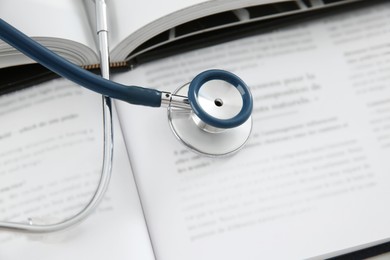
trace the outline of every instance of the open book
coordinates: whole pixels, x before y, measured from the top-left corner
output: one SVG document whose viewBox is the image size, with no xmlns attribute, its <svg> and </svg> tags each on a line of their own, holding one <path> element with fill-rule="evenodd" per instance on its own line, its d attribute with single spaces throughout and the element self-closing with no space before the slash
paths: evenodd
<svg viewBox="0 0 390 260">
<path fill-rule="evenodd" d="M 257 22 L 261 20 L 294 14 L 304 11 L 309 8 L 315 10 L 356 1 L 357 0 L 329 1 L 329 4 L 313 5 L 309 1 L 263 0 L 225 0 L 221 1 L 199 0 L 173 1 L 162 1 L 152 0 L 147 3 L 129 3 L 125 0 L 108 1 L 108 16 L 110 20 L 110 44 L 112 48 L 111 57 L 112 66 L 122 66 L 143 53 L 165 46 L 171 46 L 175 42 L 194 44 L 196 39 L 202 38 L 203 45 L 207 44 L 210 40 L 203 35 L 225 30 L 228 26 L 231 33 L 237 31 L 240 25 Z M 48 2 L 23 0 L 17 2 L 10 0 L 6 0 L 1 3 L 0 13 L 1 17 L 41 43 L 77 64 L 88 68 L 97 66 L 99 62 L 96 45 L 95 12 L 93 0 L 79 1 L 58 0 L 52 3 Z M 4 43 L 0 43 L 0 68 L 32 62 Z"/>
<path fill-rule="evenodd" d="M 206 158 L 185 150 L 170 131 L 165 111 L 116 102 L 121 129 L 116 128 L 117 140 L 116 167 L 107 199 L 90 219 L 75 228 L 52 239 L 38 238 L 28 241 L 24 235 L 0 234 L 0 258 L 16 258 L 25 252 L 16 249 L 27 246 L 36 258 L 86 258 L 91 253 L 95 259 L 107 259 L 111 253 L 115 259 L 142 255 L 144 259 L 299 259 L 333 256 L 389 241 L 390 234 L 388 205 L 390 201 L 389 149 L 390 43 L 390 3 L 386 1 L 370 1 L 366 4 L 352 6 L 348 12 L 337 12 L 268 32 L 162 59 L 114 76 L 115 81 L 150 86 L 170 91 L 188 81 L 202 70 L 212 68 L 226 69 L 236 73 L 248 83 L 254 96 L 253 133 L 244 149 L 233 156 L 220 159 Z M 13 174 L 23 170 L 22 165 L 32 170 L 42 160 L 31 160 L 34 143 L 51 138 L 46 124 L 36 130 L 46 131 L 37 139 L 28 138 L 28 130 L 14 134 L 15 129 L 30 129 L 34 122 L 50 122 L 52 115 L 43 111 L 58 111 L 58 102 L 75 104 L 69 110 L 60 111 L 67 120 L 59 122 L 51 135 L 67 137 L 55 141 L 75 144 L 80 156 L 93 152 L 88 144 L 99 146 L 97 123 L 90 122 L 98 109 L 89 99 L 91 94 L 63 80 L 57 80 L 29 89 L 0 97 L 1 119 L 9 123 L 0 130 L 0 177 L 6 180 L 0 182 L 0 215 L 17 219 L 51 209 L 35 207 L 45 193 L 40 189 L 32 189 L 27 200 L 29 207 L 23 211 L 20 194 L 26 194 L 24 182 L 17 182 Z M 65 187 L 69 187 L 69 182 L 88 177 L 85 172 L 96 171 L 96 164 L 88 166 L 81 157 L 75 169 L 81 165 L 80 177 L 66 178 L 68 172 L 62 172 Z M 39 151 L 53 151 L 57 147 L 65 149 L 62 145 L 53 146 L 53 141 L 40 142 Z M 74 200 L 64 201 L 54 200 L 53 205 L 67 210 L 75 207 Z M 81 128 L 70 135 L 63 124 Z M 13 123 L 12 118 L 22 115 L 28 113 L 23 122 Z M 28 97 L 35 98 L 34 90 L 46 96 L 33 102 Z M 52 187 L 43 179 L 39 179 L 40 187 Z M 72 189 L 62 188 L 71 197 Z"/>
<path fill-rule="evenodd" d="M 269 28 L 269 21 L 296 15 L 313 13 L 324 9 L 358 1 L 359 0 L 328 0 L 324 1 L 282 0 L 189 0 L 166 1 L 150 0 L 146 4 L 142 2 L 129 3 L 125 0 L 116 0 L 108 2 L 108 9 L 111 55 L 111 67 L 120 70 L 126 69 L 148 61 L 201 46 L 206 46 L 224 40 L 233 38 L 265 27 Z M 39 42 L 76 64 L 88 69 L 96 69 L 99 65 L 98 50 L 96 40 L 96 29 L 95 8 L 93 0 L 77 1 L 60 0 L 51 2 L 24 0 L 19 1 L 5 0 L 0 3 L 0 17 Z M 46 77 L 53 78 L 47 75 L 48 71 L 39 66 L 32 66 L 28 69 L 20 69 L 17 65 L 29 64 L 34 62 L 0 40 L 0 68 L 10 67 L 12 70 L 3 70 L 0 79 L 0 89 L 5 86 L 17 85 L 27 85 L 32 82 L 43 81 Z M 23 78 L 28 78 L 28 82 L 20 81 L 20 76 L 23 72 Z"/>
</svg>

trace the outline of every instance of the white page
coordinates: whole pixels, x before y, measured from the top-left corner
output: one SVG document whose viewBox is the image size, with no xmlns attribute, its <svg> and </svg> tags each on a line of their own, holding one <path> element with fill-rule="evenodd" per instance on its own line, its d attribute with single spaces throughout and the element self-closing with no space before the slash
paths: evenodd
<svg viewBox="0 0 390 260">
<path fill-rule="evenodd" d="M 30 36 L 47 36 L 68 39 L 86 44 L 90 43 L 94 44 L 93 38 L 89 26 L 86 11 L 83 6 L 83 1 L 75 0 L 59 0 L 55 1 L 35 0 L 20 0 L 16 1 L 8 0 L 3 0 L 0 4 L 0 12 L 1 18 L 18 28 L 23 29 L 23 32 Z"/>
<path fill-rule="evenodd" d="M 102 147 L 101 96 L 80 88 L 65 80 L 59 79 L 25 90 L 21 93 L 0 96 L 0 116 L 1 120 L 0 141 L 0 220 L 26 221 L 31 216 L 42 216 L 44 220 L 52 222 L 65 213 L 78 211 L 91 196 L 100 174 Z M 83 222 L 67 230 L 48 234 L 28 234 L 16 233 L 0 229 L 0 259 L 22 259 L 27 257 L 33 259 L 154 259 L 153 253 L 138 196 L 118 122 L 115 116 L 114 134 L 114 161 L 111 182 L 103 200 L 96 210 Z"/>
<path fill-rule="evenodd" d="M 55 51 L 61 55 L 67 54 L 66 58 L 74 58 L 70 60 L 80 65 L 95 63 L 98 61 L 96 53 L 95 33 L 90 26 L 86 11 L 83 2 L 79 0 L 58 0 L 54 1 L 36 0 L 20 0 L 16 1 L 10 0 L 2 0 L 0 3 L 0 17 L 7 22 L 30 37 L 33 37 L 41 43 Z M 15 65 L 22 63 L 33 62 L 23 55 L 16 56 L 14 53 L 11 57 L 10 53 L 3 53 L 0 63 L 0 67 Z M 72 57 L 72 52 L 79 53 L 79 57 Z M 5 43 L 0 40 L 0 46 Z M 76 43 L 80 43 L 80 45 L 73 45 Z"/>
<path fill-rule="evenodd" d="M 390 3 L 383 3 L 376 6 L 262 35 L 243 39 L 147 64 L 116 78 L 122 82 L 172 91 L 206 68 L 219 68 L 229 70 L 243 78 L 251 88 L 254 97 L 253 132 L 247 146 L 235 156 L 219 159 L 204 158 L 188 151 L 175 139 L 168 126 L 166 111 L 129 105 L 118 101 L 118 109 L 124 133 L 157 259 L 301 259 L 337 252 L 388 239 L 390 235 L 389 220 L 390 177 L 388 124 L 390 116 L 389 111 L 390 26 L 388 20 L 390 13 Z"/>
<path fill-rule="evenodd" d="M 203 0 L 196 0 L 164 1 L 152 0 L 145 4 L 145 2 L 139 1 L 116 0 L 114 1 L 107 1 L 110 24 L 110 29 L 112 33 L 110 35 L 110 41 L 112 45 L 112 48 L 114 48 L 127 37 L 144 26 L 158 19 L 171 13 L 184 8 L 190 6 L 207 1 Z"/>
</svg>

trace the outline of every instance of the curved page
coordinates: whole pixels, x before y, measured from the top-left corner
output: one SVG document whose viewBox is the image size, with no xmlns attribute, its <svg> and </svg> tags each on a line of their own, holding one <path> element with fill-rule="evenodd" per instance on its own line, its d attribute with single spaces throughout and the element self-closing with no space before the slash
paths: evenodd
<svg viewBox="0 0 390 260">
<path fill-rule="evenodd" d="M 78 212 L 90 199 L 95 189 L 100 175 L 102 163 L 102 146 L 103 138 L 102 131 L 101 96 L 79 87 L 62 78 L 7 95 L 0 96 L 0 119 L 1 123 L 0 136 L 0 221 L 16 221 L 26 223 L 30 217 L 33 223 L 42 224 L 53 223 Z M 66 230 L 43 234 L 27 234 L 0 229 L 0 259 L 80 259 L 154 259 L 146 226 L 117 119 L 114 117 L 114 161 L 111 181 L 102 202 L 85 221 Z"/>
<path fill-rule="evenodd" d="M 127 83 L 156 87 L 171 91 L 189 81 L 200 71 L 211 68 L 219 68 L 233 71 L 247 82 L 254 96 L 253 132 L 247 146 L 234 156 L 220 159 L 205 158 L 187 150 L 178 142 L 170 131 L 165 111 L 117 103 L 126 142 L 156 254 L 158 259 L 300 259 L 335 255 L 385 241 L 390 237 L 389 219 L 390 177 L 388 122 L 390 118 L 389 60 L 390 46 L 389 24 L 390 6 L 387 1 L 373 6 L 294 25 L 265 34 L 243 39 L 169 58 L 140 67 L 116 78 Z"/>
</svg>

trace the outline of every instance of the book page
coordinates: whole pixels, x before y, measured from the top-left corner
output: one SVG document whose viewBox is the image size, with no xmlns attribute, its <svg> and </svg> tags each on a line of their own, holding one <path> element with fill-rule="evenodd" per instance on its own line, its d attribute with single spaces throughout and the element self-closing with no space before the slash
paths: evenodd
<svg viewBox="0 0 390 260">
<path fill-rule="evenodd" d="M 155 44 L 166 39 L 166 41 L 171 40 L 175 37 L 175 27 L 194 20 L 207 16 L 232 10 L 239 9 L 253 5 L 257 5 L 278 2 L 281 0 L 259 0 L 261 1 L 245 0 L 236 1 L 234 0 L 187 0 L 177 1 L 173 0 L 167 1 L 160 1 L 156 0 L 148 1 L 146 5 L 144 2 L 129 2 L 125 0 L 118 0 L 116 1 L 107 1 L 110 34 L 111 54 L 111 60 L 114 62 L 125 60 L 132 51 L 149 40 L 156 36 L 159 38 Z"/>
<path fill-rule="evenodd" d="M 2 123 L 0 133 L 0 221 L 28 222 L 30 217 L 33 223 L 46 224 L 57 222 L 78 212 L 83 208 L 92 196 L 100 176 L 102 164 L 102 108 L 101 96 L 79 87 L 63 79 L 59 79 L 15 93 L 0 96 L 0 118 Z M 114 159 L 111 182 L 101 203 L 86 220 L 66 230 L 44 234 L 26 234 L 0 229 L 0 259 L 76 259 L 154 259 L 149 237 L 119 125 L 115 116 L 114 135 Z"/>
<path fill-rule="evenodd" d="M 204 69 L 217 68 L 232 71 L 241 77 L 250 86 L 254 99 L 252 134 L 246 146 L 235 155 L 224 158 L 209 158 L 198 155 L 184 148 L 170 131 L 166 111 L 117 102 L 121 123 L 157 258 L 170 260 L 181 259 L 290 259 L 323 258 L 388 240 L 390 236 L 388 203 L 390 199 L 389 124 L 390 112 L 390 55 L 390 3 L 384 1 L 372 6 L 293 25 L 261 35 L 250 37 L 173 57 L 141 66 L 130 72 L 116 77 L 117 81 L 171 91 L 189 81 Z"/>
<path fill-rule="evenodd" d="M 176 11 L 199 3 L 206 2 L 206 0 L 190 0 L 168 1 L 160 1 L 156 0 L 148 1 L 147 3 L 140 1 L 135 1 L 131 2 L 124 0 L 117 0 L 113 1 L 107 1 L 108 11 L 110 24 L 110 40 L 112 48 L 114 48 L 127 37 L 144 26 L 160 18 Z"/>
<path fill-rule="evenodd" d="M 84 65 L 92 63 L 97 63 L 98 59 L 95 37 L 95 33 L 91 28 L 83 2 L 79 0 L 58 0 L 54 1 L 36 0 L 20 0 L 16 1 L 10 0 L 2 0 L 0 3 L 0 17 L 7 22 L 30 37 L 31 37 L 48 47 L 79 65 Z M 17 55 L 13 53 L 2 50 L 0 64 L 0 68 L 30 62 L 34 62 L 21 54 Z M 4 42 L 0 41 L 0 50 L 4 47 Z M 76 57 L 74 53 L 77 53 Z"/>
</svg>

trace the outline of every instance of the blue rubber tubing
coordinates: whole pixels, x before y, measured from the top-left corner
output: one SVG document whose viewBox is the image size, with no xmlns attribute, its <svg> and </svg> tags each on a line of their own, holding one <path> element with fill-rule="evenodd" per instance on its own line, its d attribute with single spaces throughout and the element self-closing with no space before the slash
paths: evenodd
<svg viewBox="0 0 390 260">
<path fill-rule="evenodd" d="M 135 86 L 129 86 L 110 81 L 81 68 L 58 55 L 27 36 L 6 22 L 2 19 L 0 19 L 0 39 L 6 42 L 10 45 L 55 73 L 76 83 L 77 84 L 106 96 L 121 100 L 132 104 L 156 107 L 161 107 L 161 92 L 157 90 Z"/>
</svg>

